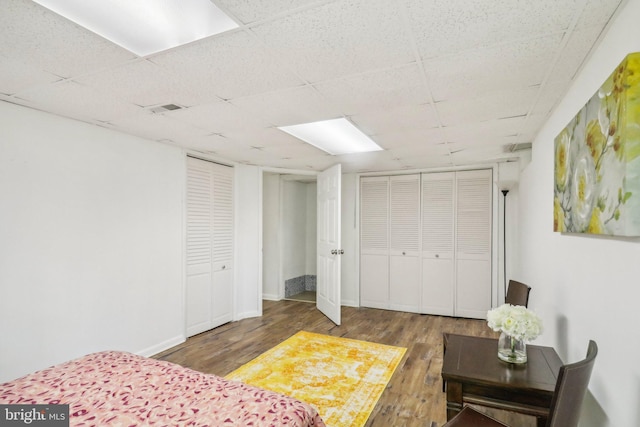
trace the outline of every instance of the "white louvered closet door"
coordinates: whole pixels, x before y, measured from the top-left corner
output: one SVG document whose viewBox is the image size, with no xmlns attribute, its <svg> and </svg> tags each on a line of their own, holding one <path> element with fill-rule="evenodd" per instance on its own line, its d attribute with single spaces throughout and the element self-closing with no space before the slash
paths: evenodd
<svg viewBox="0 0 640 427">
<path fill-rule="evenodd" d="M 454 221 L 455 217 L 454 192 L 455 172 L 422 174 L 422 313 L 454 316 L 454 294 L 455 290 L 454 267 Z"/>
<path fill-rule="evenodd" d="M 487 310 L 491 308 L 491 257 L 492 211 L 491 207 L 492 193 L 492 170 L 477 170 L 457 172 L 456 179 L 457 229 L 456 234 L 456 294 L 455 315 L 463 317 L 485 318 Z"/>
<path fill-rule="evenodd" d="M 389 309 L 411 312 L 420 312 L 421 287 L 420 272 L 420 174 L 402 175 L 390 177 L 389 230 L 390 249 L 389 270 Z"/>
<path fill-rule="evenodd" d="M 389 296 L 389 177 L 362 177 L 360 183 L 360 255 L 360 305 L 367 307 L 380 308 L 384 309 L 388 308 Z"/>
<path fill-rule="evenodd" d="M 214 211 L 212 236 L 213 234 L 213 280 L 212 303 L 212 327 L 219 326 L 232 320 L 233 314 L 233 197 L 233 168 L 218 164 L 212 163 L 213 175 L 213 205 Z"/>
<path fill-rule="evenodd" d="M 187 161 L 186 215 L 186 313 L 187 335 L 191 336 L 210 329 L 232 320 L 232 242 L 233 224 L 232 181 L 233 168 L 189 157 Z"/>
</svg>

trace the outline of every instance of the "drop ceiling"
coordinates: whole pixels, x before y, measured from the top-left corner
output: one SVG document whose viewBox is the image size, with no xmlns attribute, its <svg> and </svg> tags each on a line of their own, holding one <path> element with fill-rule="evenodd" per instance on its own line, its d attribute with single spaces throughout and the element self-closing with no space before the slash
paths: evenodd
<svg viewBox="0 0 640 427">
<path fill-rule="evenodd" d="M 29 0 L 2 0 L 0 7 L 0 100 L 25 106 L 238 163 L 298 170 L 321 170 L 340 162 L 345 172 L 359 172 L 441 168 L 505 161 L 522 156 L 519 148 L 528 146 L 564 94 L 619 6 L 622 0 L 213 0 L 239 25 L 237 29 L 149 56 L 137 56 Z M 281 131 L 276 127 L 346 117 L 385 150 L 378 152 L 332 156 Z"/>
</svg>

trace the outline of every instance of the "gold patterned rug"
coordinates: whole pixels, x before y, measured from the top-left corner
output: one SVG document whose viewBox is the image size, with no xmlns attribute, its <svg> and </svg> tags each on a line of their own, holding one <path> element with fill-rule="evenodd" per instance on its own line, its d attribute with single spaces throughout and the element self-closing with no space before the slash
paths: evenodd
<svg viewBox="0 0 640 427">
<path fill-rule="evenodd" d="M 315 406 L 326 424 L 331 427 L 351 426 L 356 427 L 364 425 L 407 349 L 398 347 L 301 331 L 226 376 L 227 379 L 236 380 L 297 398 Z"/>
</svg>

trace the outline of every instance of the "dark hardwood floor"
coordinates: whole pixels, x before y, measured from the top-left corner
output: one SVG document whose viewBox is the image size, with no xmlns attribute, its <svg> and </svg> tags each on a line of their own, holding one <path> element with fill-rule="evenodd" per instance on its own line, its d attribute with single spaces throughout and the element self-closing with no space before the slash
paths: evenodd
<svg viewBox="0 0 640 427">
<path fill-rule="evenodd" d="M 190 338 L 184 343 L 153 357 L 173 362 L 200 371 L 224 376 L 301 330 L 404 347 L 408 350 L 367 422 L 368 427 L 412 426 L 429 427 L 442 426 L 446 420 L 445 401 L 440 374 L 442 363 L 442 333 L 446 332 L 482 336 L 498 336 L 486 326 L 485 320 L 477 320 L 425 315 L 365 308 L 342 307 L 342 326 L 336 326 L 315 308 L 314 304 L 292 301 L 264 301 L 262 317 L 232 322 Z"/>
</svg>

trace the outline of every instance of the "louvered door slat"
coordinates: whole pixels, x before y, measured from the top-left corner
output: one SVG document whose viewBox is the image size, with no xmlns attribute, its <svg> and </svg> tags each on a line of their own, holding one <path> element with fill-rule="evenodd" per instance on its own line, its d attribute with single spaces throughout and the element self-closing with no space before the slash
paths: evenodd
<svg viewBox="0 0 640 427">
<path fill-rule="evenodd" d="M 457 181 L 457 252 L 466 256 L 472 255 L 486 257 L 490 257 L 491 241 L 491 174 L 478 174 L 483 171 L 473 171 L 465 173 L 459 173 Z"/>
<path fill-rule="evenodd" d="M 389 248 L 388 228 L 389 216 L 388 198 L 389 186 L 389 182 L 387 177 L 361 178 L 361 222 L 360 226 L 361 234 L 361 250 L 363 253 L 372 252 L 376 253 L 387 252 Z"/>
<path fill-rule="evenodd" d="M 452 258 L 454 247 L 454 182 L 455 174 L 451 172 L 424 174 L 422 181 L 422 248 L 423 256 L 443 258 Z"/>
<path fill-rule="evenodd" d="M 210 262 L 212 250 L 210 229 L 211 229 L 213 211 L 211 190 L 212 174 L 210 170 L 192 159 L 188 159 L 187 176 L 187 181 L 186 244 L 186 262 L 188 267 Z"/>
<path fill-rule="evenodd" d="M 213 259 L 214 263 L 223 263 L 226 269 L 230 267 L 224 263 L 230 263 L 233 253 L 233 170 L 231 167 L 215 164 L 213 166 L 213 193 L 214 201 L 213 206 L 214 210 L 213 233 Z"/>
<path fill-rule="evenodd" d="M 389 240 L 388 236 L 389 218 L 389 177 L 362 177 L 360 183 L 360 288 L 360 302 L 362 306 L 383 309 L 389 308 Z"/>
<path fill-rule="evenodd" d="M 390 228 L 389 285 L 389 308 L 402 311 L 415 312 L 420 311 L 420 261 L 419 257 L 420 239 L 420 174 L 390 176 Z"/>
<path fill-rule="evenodd" d="M 456 296 L 455 315 L 465 317 L 484 318 L 491 305 L 491 238 L 492 212 L 491 208 L 492 194 L 492 170 L 478 170 L 476 171 L 465 171 L 457 173 L 456 194 L 457 211 L 456 254 Z"/>
<path fill-rule="evenodd" d="M 410 252 L 415 254 L 419 251 L 420 241 L 420 180 L 419 175 L 409 175 L 405 176 L 392 176 L 390 182 L 390 248 L 391 252 L 406 253 Z"/>
</svg>

